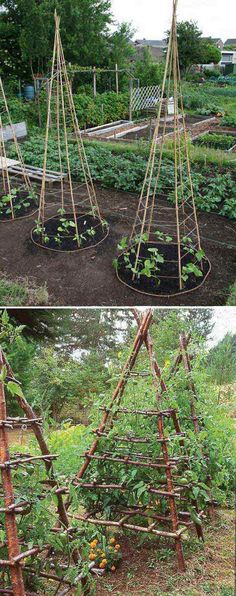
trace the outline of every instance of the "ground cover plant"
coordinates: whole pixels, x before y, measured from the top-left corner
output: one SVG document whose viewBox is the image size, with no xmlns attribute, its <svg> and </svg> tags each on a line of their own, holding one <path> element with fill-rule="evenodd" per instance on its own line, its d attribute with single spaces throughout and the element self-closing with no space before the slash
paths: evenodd
<svg viewBox="0 0 236 596">
<path fill-rule="evenodd" d="M 91 169 L 92 178 L 106 188 L 112 187 L 118 190 L 140 193 L 146 168 L 147 148 L 140 147 L 140 156 L 138 147 L 133 151 L 132 147 L 124 147 L 111 150 L 109 145 L 96 143 L 86 144 L 86 150 Z M 192 167 L 193 182 L 195 191 L 197 207 L 204 211 L 215 211 L 222 215 L 235 219 L 236 215 L 235 176 L 234 163 L 230 169 L 213 162 L 210 167 L 210 172 L 207 164 L 203 165 L 197 161 L 194 161 Z M 25 162 L 42 168 L 43 156 L 43 142 L 41 138 L 37 138 L 33 141 L 26 141 L 22 147 L 22 151 Z M 69 146 L 74 176 L 83 181 L 82 169 L 78 160 L 75 156 L 76 150 L 70 141 Z M 163 191 L 166 180 L 174 180 L 174 167 L 173 162 L 167 155 L 163 167 Z M 51 169 L 55 169 L 56 165 L 54 158 L 54 144 L 49 142 L 48 165 Z M 63 168 L 66 168 L 66 154 L 62 151 Z M 9 157 L 14 157 L 15 153 L 13 146 L 9 151 Z M 168 200 L 173 201 L 171 194 Z"/>
<path fill-rule="evenodd" d="M 195 144 L 200 146 L 205 145 L 216 149 L 229 150 L 236 144 L 236 137 L 230 135 L 213 133 L 205 133 L 199 137 L 195 140 Z"/>
<path fill-rule="evenodd" d="M 44 415 L 44 431 L 51 450 L 59 455 L 55 465 L 57 479 L 63 486 L 72 480 L 94 435 L 93 431 L 101 417 L 98 408 L 107 404 L 129 350 L 129 346 L 136 330 L 130 310 L 122 314 L 123 332 L 119 332 L 121 320 L 116 311 L 64 311 L 51 311 L 46 315 L 41 310 L 22 312 L 9 310 L 10 318 L 4 312 L 0 325 L 0 340 L 16 370 L 16 376 L 24 378 L 25 393 L 38 413 Z M 223 542 L 224 526 L 230 518 L 230 508 L 233 498 L 234 456 L 234 419 L 230 417 L 233 411 L 233 401 L 227 392 L 227 406 L 223 390 L 219 401 L 219 384 L 235 380 L 235 360 L 234 337 L 229 335 L 230 359 L 225 360 L 225 348 L 219 344 L 211 351 L 206 343 L 213 326 L 212 311 L 195 309 L 183 314 L 179 311 L 156 311 L 152 333 L 155 349 L 159 355 L 164 380 L 168 380 L 173 358 L 177 354 L 179 330 L 192 331 L 194 352 L 193 377 L 198 393 L 197 411 L 205 419 L 205 428 L 200 435 L 200 442 L 209 452 L 213 495 L 219 505 L 228 509 L 216 512 L 216 521 L 206 525 L 206 554 L 189 531 L 184 546 L 189 565 L 195 564 L 195 548 L 204 565 L 208 564 L 208 549 L 214 536 L 217 543 L 219 566 L 223 558 Z M 134 570 L 131 553 L 128 548 L 129 535 L 115 534 L 86 527 L 77 532 L 73 545 L 81 549 L 83 564 L 76 567 L 67 564 L 71 557 L 71 547 L 63 531 L 53 535 L 49 530 L 55 522 L 53 510 L 54 490 L 49 490 L 45 499 L 40 497 L 45 476 L 44 466 L 40 464 L 35 475 L 30 463 L 23 473 L 19 471 L 15 475 L 14 481 L 19 498 L 32 501 L 30 511 L 20 519 L 20 535 L 27 545 L 47 543 L 53 548 L 53 557 L 57 559 L 57 572 L 60 576 L 61 561 L 65 562 L 64 578 L 73 585 L 82 568 L 84 576 L 91 578 L 87 567 L 94 561 L 99 570 L 105 570 L 104 580 L 97 584 L 98 594 L 106 584 L 120 581 L 127 565 Z M 189 395 L 184 368 L 180 367 L 174 380 L 169 387 L 169 400 L 162 403 L 179 409 L 180 417 L 186 433 L 188 449 L 192 463 L 186 481 L 201 482 L 198 496 L 202 504 L 207 503 L 206 470 L 202 454 L 188 418 Z M 158 589 L 160 562 L 167 561 L 169 572 L 163 571 L 162 581 L 166 583 L 171 569 L 171 577 L 175 578 L 173 550 L 169 542 L 158 545 L 152 540 L 139 540 L 133 535 L 133 542 L 147 572 L 151 574 L 153 589 Z M 48 383 L 56 388 L 53 399 L 56 403 L 61 396 L 67 403 L 67 418 L 74 403 L 87 411 L 85 424 L 73 425 L 73 420 L 56 421 L 56 411 L 45 409 L 45 399 L 48 395 Z M 137 470 L 134 476 L 128 467 L 124 472 L 118 464 L 115 478 L 130 485 L 129 499 L 145 504 L 145 485 L 151 481 L 145 468 Z M 134 396 L 141 400 L 144 408 L 150 406 L 153 390 L 147 375 L 133 376 L 124 404 L 128 408 L 132 407 Z M 21 429 L 10 434 L 12 452 L 37 453 L 35 440 Z M 121 434 L 137 431 L 144 437 L 153 433 L 153 423 L 146 420 L 141 424 L 128 415 L 118 422 Z M 45 590 L 52 596 L 56 590 L 46 578 L 37 579 L 29 572 L 33 561 L 28 559 L 25 574 L 28 579 L 27 586 L 39 593 Z M 91 505 L 91 492 L 81 491 L 70 486 L 71 512 L 79 512 L 83 506 Z M 105 367 L 106 382 L 95 388 L 92 400 L 90 395 L 92 371 L 96 370 L 95 361 L 101 365 L 101 358 Z M 119 499 L 116 491 L 107 494 L 95 488 L 93 494 L 108 510 Z M 52 574 L 52 557 L 46 563 L 39 555 L 36 570 Z M 136 372 L 148 371 L 148 354 L 144 351 Z M 99 478 L 101 471 L 99 462 L 92 462 L 91 478 Z M 72 345 L 86 352 L 79 361 L 74 360 Z M 8 394 L 8 405 L 13 415 L 14 409 L 14 394 Z M 114 474 L 114 466 L 107 462 L 107 477 L 111 480 Z M 81 407 L 76 388 L 79 383 L 84 395 Z M 192 583 L 200 589 L 200 580 L 191 572 Z M 219 370 L 220 366 L 224 367 L 223 376 L 218 375 L 216 384 L 215 367 Z M 60 356 L 61 362 L 53 369 L 54 357 Z M 68 389 L 70 371 L 73 379 L 69 396 Z M 5 533 L 1 526 L 1 544 L 5 539 Z M 186 590 L 190 579 L 188 573 L 185 578 Z M 174 454 L 178 448 L 177 440 L 172 448 Z M 50 352 L 42 358 L 42 354 L 50 346 Z M 88 330 L 95 324 L 95 335 Z M 158 558 L 154 565 L 153 548 Z M 232 584 L 230 580 L 226 583 L 230 591 Z M 153 441 L 152 448 L 157 450 L 157 444 Z M 23 319 L 27 326 L 18 325 Z M 40 333 L 41 324 L 46 333 Z M 78 525 L 72 520 L 72 525 L 75 529 Z M 228 552 L 232 549 L 228 542 Z M 113 336 L 117 328 L 117 337 Z M 209 585 L 213 585 L 212 577 Z"/>
</svg>

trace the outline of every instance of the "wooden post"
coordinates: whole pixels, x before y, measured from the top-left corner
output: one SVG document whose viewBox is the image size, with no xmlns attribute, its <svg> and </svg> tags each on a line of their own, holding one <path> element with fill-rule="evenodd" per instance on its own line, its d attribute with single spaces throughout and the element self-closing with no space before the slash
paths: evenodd
<svg viewBox="0 0 236 596">
<path fill-rule="evenodd" d="M 116 92 L 118 96 L 119 93 L 119 73 L 118 66 L 117 62 L 115 66 L 116 82 Z"/>
<path fill-rule="evenodd" d="M 129 113 L 129 120 L 132 121 L 133 112 L 132 107 L 132 103 L 133 87 L 133 80 L 131 76 L 130 79 L 129 83 L 130 91 L 130 96 Z"/>
<path fill-rule="evenodd" d="M 97 87 L 96 72 L 96 68 L 94 65 L 93 70 L 93 90 L 94 98 L 96 98 L 97 92 Z"/>
</svg>

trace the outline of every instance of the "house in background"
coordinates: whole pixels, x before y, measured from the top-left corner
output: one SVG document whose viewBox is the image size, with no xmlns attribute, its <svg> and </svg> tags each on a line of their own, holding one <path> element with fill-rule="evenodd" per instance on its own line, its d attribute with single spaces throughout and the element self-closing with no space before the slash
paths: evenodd
<svg viewBox="0 0 236 596">
<path fill-rule="evenodd" d="M 220 51 L 222 51 L 224 47 L 224 44 L 221 38 L 213 38 L 209 36 L 210 37 L 202 37 L 202 40 L 205 41 L 209 41 L 209 42 L 214 44 Z"/>
<path fill-rule="evenodd" d="M 236 38 L 232 39 L 231 38 L 227 39 L 224 45 L 224 48 L 227 49 L 228 47 L 231 48 L 236 51 Z"/>
<path fill-rule="evenodd" d="M 150 50 L 153 60 L 158 61 L 160 61 L 164 59 L 166 54 L 167 44 L 165 40 L 148 40 L 144 38 L 144 39 L 140 40 L 136 40 L 134 43 L 134 47 L 136 51 L 137 55 L 138 58 L 141 53 L 142 53 L 144 48 L 148 48 Z"/>
<path fill-rule="evenodd" d="M 236 50 L 224 50 L 223 48 L 222 55 L 220 65 L 225 74 L 236 74 Z"/>
</svg>

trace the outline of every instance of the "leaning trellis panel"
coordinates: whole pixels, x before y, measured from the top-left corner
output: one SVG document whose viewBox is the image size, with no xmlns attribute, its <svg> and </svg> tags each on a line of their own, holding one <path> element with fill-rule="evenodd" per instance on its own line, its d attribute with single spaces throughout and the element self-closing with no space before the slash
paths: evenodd
<svg viewBox="0 0 236 596">
<path fill-rule="evenodd" d="M 13 221 L 16 219 L 27 217 L 31 215 L 36 211 L 38 204 L 37 192 L 32 186 L 17 137 L 18 128 L 12 121 L 1 77 L 0 78 L 0 221 Z M 8 157 L 8 141 L 10 138 L 12 146 L 14 150 L 14 159 Z"/>
<path fill-rule="evenodd" d="M 161 88 L 158 86 L 150 86 L 146 87 L 140 87 L 132 90 L 131 95 L 131 99 L 132 111 L 138 111 L 153 107 L 157 107 L 158 102 L 160 101 L 161 93 Z"/>
</svg>

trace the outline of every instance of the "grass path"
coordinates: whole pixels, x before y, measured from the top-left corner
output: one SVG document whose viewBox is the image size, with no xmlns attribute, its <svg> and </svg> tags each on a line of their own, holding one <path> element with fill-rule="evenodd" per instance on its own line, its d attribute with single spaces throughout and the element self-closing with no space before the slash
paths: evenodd
<svg viewBox="0 0 236 596">
<path fill-rule="evenodd" d="M 120 568 L 114 576 L 108 576 L 98 581 L 97 586 L 96 596 L 104 596 L 110 594 L 117 596 L 142 596 L 202 596 L 208 594 L 215 596 L 234 596 L 234 514 L 232 510 L 225 509 L 217 512 L 215 522 L 205 527 L 205 545 L 201 544 L 195 539 L 187 540 L 184 545 L 187 568 L 186 574 L 181 575 L 176 572 L 176 561 L 174 551 L 166 548 L 159 549 L 153 541 L 138 547 L 135 539 L 121 540 L 124 559 Z"/>
</svg>

